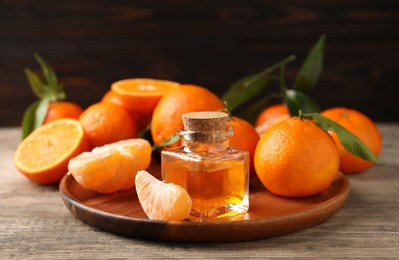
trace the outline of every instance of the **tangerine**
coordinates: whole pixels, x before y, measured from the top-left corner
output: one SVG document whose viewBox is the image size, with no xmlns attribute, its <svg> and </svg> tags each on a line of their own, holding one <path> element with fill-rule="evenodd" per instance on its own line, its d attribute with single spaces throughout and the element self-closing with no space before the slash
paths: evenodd
<svg viewBox="0 0 399 260">
<path fill-rule="evenodd" d="M 138 128 L 135 122 L 125 108 L 114 104 L 100 102 L 92 105 L 85 110 L 79 118 L 79 119 L 90 141 L 91 147 L 101 146 L 121 140 L 138 137 Z"/>
<path fill-rule="evenodd" d="M 75 156 L 89 149 L 89 143 L 83 128 L 77 119 L 60 119 L 46 124 L 38 128 L 29 135 L 18 145 L 14 157 L 14 163 L 17 169 L 32 181 L 44 184 L 53 184 L 58 183 L 67 171 L 68 161 Z"/>
<path fill-rule="evenodd" d="M 186 113 L 190 112 L 211 111 L 219 110 L 224 108 L 224 105 L 221 99 L 215 94 L 204 87 L 193 85 L 181 85 L 181 87 L 173 89 L 160 100 L 154 111 L 151 122 L 151 132 L 154 143 L 157 145 L 168 139 L 179 129 L 183 127 L 183 124 L 181 116 Z M 176 142 L 174 146 L 178 144 Z"/>
<path fill-rule="evenodd" d="M 228 121 L 227 124 L 232 127 L 234 131 L 234 135 L 229 139 L 229 146 L 232 147 L 248 151 L 250 155 L 250 171 L 252 175 L 254 172 L 254 167 L 253 163 L 256 146 L 260 138 L 254 127 L 250 123 L 243 119 L 233 116 L 231 121 Z"/>
<path fill-rule="evenodd" d="M 151 117 L 150 115 L 140 114 L 137 112 L 132 111 L 128 108 L 130 107 L 125 101 L 123 97 L 111 89 L 102 97 L 101 102 L 110 103 L 115 104 L 121 106 L 127 110 L 130 114 L 136 123 L 138 127 L 139 131 L 145 129 L 148 125 L 150 121 Z"/>
<path fill-rule="evenodd" d="M 153 112 L 155 107 L 161 98 L 163 96 L 171 90 L 175 88 L 180 86 L 180 84 L 175 82 L 164 80 L 144 78 L 134 78 L 132 79 L 126 79 L 115 82 L 111 85 L 111 89 L 118 95 L 124 105 L 131 113 L 145 116 L 150 117 Z"/>
<path fill-rule="evenodd" d="M 172 221 L 179 221 L 188 217 L 191 211 L 192 201 L 186 190 L 180 186 L 172 183 L 165 183 L 157 179 L 146 171 L 139 171 L 136 176 L 136 189 L 139 201 L 145 213 L 150 219 Z"/>
<path fill-rule="evenodd" d="M 287 107 L 285 104 L 277 104 L 268 107 L 261 112 L 256 121 L 255 124 L 257 132 L 261 135 L 269 128 L 273 125 L 282 121 L 289 118 L 291 116 Z"/>
<path fill-rule="evenodd" d="M 339 156 L 337 148 L 332 138 L 312 121 L 308 120 L 302 120 L 296 117 L 292 117 L 277 124 L 268 129 L 260 139 L 256 148 L 254 162 L 257 175 L 265 187 L 271 192 L 275 194 L 290 197 L 302 197 L 315 195 L 320 193 L 327 189 L 333 181 L 337 174 L 339 166 Z"/>
<path fill-rule="evenodd" d="M 382 145 L 382 136 L 376 124 L 368 117 L 362 113 L 353 109 L 338 107 L 325 110 L 321 114 L 338 123 L 360 139 L 378 158 L 381 151 Z M 347 173 L 357 173 L 362 172 L 371 167 L 375 163 L 367 161 L 352 154 L 345 149 L 341 143 L 335 132 L 329 132 L 337 145 L 340 156 L 340 171 Z"/>
<path fill-rule="evenodd" d="M 91 189 L 101 193 L 110 193 L 131 188 L 135 185 L 135 178 L 137 171 L 147 169 L 151 161 L 151 146 L 148 141 L 138 138 L 124 140 L 94 148 L 91 152 L 84 152 L 70 160 L 68 166 L 68 174 L 72 174 L 76 181 L 85 188 Z"/>
<path fill-rule="evenodd" d="M 60 101 L 62 102 L 50 102 L 48 107 L 48 111 L 43 123 L 44 124 L 63 118 L 69 118 L 78 119 L 81 114 L 82 114 L 83 110 L 80 106 L 74 103 L 65 101 Z"/>
</svg>

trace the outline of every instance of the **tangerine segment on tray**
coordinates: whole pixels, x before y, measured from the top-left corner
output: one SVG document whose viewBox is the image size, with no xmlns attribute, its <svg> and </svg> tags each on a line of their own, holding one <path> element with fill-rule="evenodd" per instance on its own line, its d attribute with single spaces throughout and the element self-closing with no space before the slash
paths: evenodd
<svg viewBox="0 0 399 260">
<path fill-rule="evenodd" d="M 181 116 L 186 113 L 190 112 L 211 111 L 215 111 L 223 109 L 224 105 L 221 99 L 215 94 L 204 87 L 193 85 L 181 85 L 180 87 L 172 90 L 163 97 L 155 108 L 151 122 L 151 132 L 154 143 L 158 145 L 167 140 L 179 129 L 183 127 L 183 122 Z"/>
<path fill-rule="evenodd" d="M 154 220 L 179 221 L 188 217 L 191 211 L 192 201 L 186 190 L 180 186 L 172 183 L 165 183 L 157 179 L 149 173 L 145 171 L 139 171 L 136 176 L 136 189 L 139 201 L 144 211 L 149 218 Z"/>
<path fill-rule="evenodd" d="M 120 106 L 113 104 L 99 102 L 88 107 L 82 114 L 79 119 L 83 127 L 92 147 L 100 146 L 121 140 L 138 137 L 138 128 L 136 123 L 127 111 L 127 110 Z"/>
<path fill-rule="evenodd" d="M 44 125 L 38 128 L 34 131 L 21 142 L 17 148 L 14 157 L 14 164 L 20 172 L 33 181 L 45 184 L 51 184 L 58 183 L 62 178 L 66 174 L 69 160 L 75 156 L 89 149 L 89 144 L 83 128 L 77 119 L 60 119 Z"/>
<path fill-rule="evenodd" d="M 93 149 L 91 152 L 85 152 L 70 160 L 68 167 L 68 174 L 72 174 L 76 181 L 85 188 L 91 189 L 101 193 L 110 193 L 131 188 L 135 185 L 135 179 L 137 171 L 147 169 L 151 161 L 151 146 L 147 140 L 139 138 L 124 140 Z"/>
<path fill-rule="evenodd" d="M 358 111 L 352 109 L 340 107 L 327 109 L 321 113 L 323 115 L 338 123 L 360 139 L 378 158 L 381 151 L 382 145 L 382 136 L 377 126 L 370 118 Z M 335 132 L 329 132 L 337 145 L 340 156 L 340 171 L 347 173 L 358 173 L 364 171 L 372 166 L 374 163 L 362 159 L 352 154 L 345 149 L 341 143 Z"/>
<path fill-rule="evenodd" d="M 339 164 L 339 156 L 337 148 L 333 140 L 329 134 L 320 128 L 312 120 L 302 120 L 296 117 L 292 117 L 273 126 L 265 132 L 258 143 L 255 153 L 255 160 L 254 158 L 256 172 L 263 185 L 271 192 L 280 195 L 290 197 L 302 197 L 315 195 L 321 193 L 329 187 L 337 175 Z"/>
<path fill-rule="evenodd" d="M 131 112 L 136 113 L 143 115 L 151 115 L 154 109 L 158 102 L 161 98 L 163 96 L 171 90 L 176 88 L 180 86 L 180 84 L 175 82 L 165 80 L 142 78 L 135 78 L 131 79 L 126 79 L 115 82 L 111 86 L 111 88 L 120 98 L 125 107 Z"/>
</svg>

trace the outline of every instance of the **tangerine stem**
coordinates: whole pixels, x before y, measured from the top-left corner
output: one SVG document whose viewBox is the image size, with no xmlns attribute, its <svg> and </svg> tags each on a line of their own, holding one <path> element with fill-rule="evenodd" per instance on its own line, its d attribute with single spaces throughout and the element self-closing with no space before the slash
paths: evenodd
<svg viewBox="0 0 399 260">
<path fill-rule="evenodd" d="M 285 93 L 287 89 L 285 82 L 285 64 L 283 64 L 280 68 L 280 87 L 282 95 L 285 95 L 282 93 Z"/>
</svg>

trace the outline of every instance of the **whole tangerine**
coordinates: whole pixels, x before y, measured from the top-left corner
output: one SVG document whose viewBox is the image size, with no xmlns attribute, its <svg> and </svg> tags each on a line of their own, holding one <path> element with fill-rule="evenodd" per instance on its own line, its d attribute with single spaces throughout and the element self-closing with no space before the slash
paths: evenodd
<svg viewBox="0 0 399 260">
<path fill-rule="evenodd" d="M 148 125 L 150 121 L 151 117 L 151 115 L 141 114 L 138 112 L 130 109 L 131 106 L 126 101 L 123 96 L 120 95 L 111 89 L 102 97 L 101 102 L 115 104 L 120 106 L 127 110 L 136 123 L 138 127 L 139 132 L 140 131 L 146 128 Z"/>
<path fill-rule="evenodd" d="M 91 147 L 103 146 L 103 145 L 126 139 L 135 138 L 138 134 L 138 128 L 135 122 L 128 112 L 122 107 L 114 104 L 98 102 L 88 107 L 82 114 L 79 119 L 90 141 Z"/>
<path fill-rule="evenodd" d="M 164 96 L 160 100 L 154 111 L 151 122 L 151 132 L 154 143 L 157 145 L 168 139 L 179 129 L 183 127 L 183 124 L 181 116 L 186 113 L 190 112 L 211 111 L 216 111 L 224 108 L 224 105 L 221 99 L 215 94 L 209 90 L 203 87 L 194 85 L 181 85 L 180 87 L 172 90 Z"/>
<path fill-rule="evenodd" d="M 267 122 L 279 122 L 279 119 L 283 118 L 284 119 L 288 118 L 290 115 L 289 111 L 286 105 L 284 104 L 276 104 L 268 107 L 261 112 L 258 117 L 256 121 L 255 126 L 259 126 Z"/>
<path fill-rule="evenodd" d="M 292 117 L 273 126 L 265 132 L 259 141 L 256 148 L 254 161 L 256 173 L 263 184 L 270 192 L 278 195 L 290 197 L 302 197 L 315 195 L 321 193 L 329 187 L 335 178 L 337 174 L 339 166 L 339 156 L 337 148 L 333 140 L 330 135 L 316 125 L 313 121 L 300 119 L 296 117 Z"/>
<path fill-rule="evenodd" d="M 277 105 L 272 105 L 263 110 L 258 117 L 255 123 L 256 129 L 259 135 L 262 135 L 267 129 L 276 124 L 284 120 L 289 118 L 291 116 L 287 107 L 285 104 L 275 104 Z"/>
<path fill-rule="evenodd" d="M 250 169 L 251 175 L 254 174 L 254 167 L 253 162 L 256 146 L 260 138 L 254 127 L 247 121 L 238 117 L 233 116 L 231 121 L 228 121 L 227 124 L 233 128 L 234 132 L 233 136 L 229 140 L 229 147 L 237 148 L 248 151 L 250 155 Z"/>
<path fill-rule="evenodd" d="M 364 114 L 356 110 L 342 107 L 336 107 L 325 110 L 321 114 L 338 123 L 360 139 L 378 158 L 382 148 L 382 136 L 376 124 L 368 117 Z M 347 173 L 361 173 L 375 164 L 360 158 L 352 154 L 345 149 L 341 143 L 336 133 L 330 131 L 330 134 L 333 138 L 338 148 L 340 156 L 340 171 Z"/>
<path fill-rule="evenodd" d="M 48 107 L 48 111 L 43 123 L 44 124 L 57 120 L 57 119 L 66 118 L 78 119 L 84 110 L 78 105 L 72 102 L 65 101 L 61 101 L 59 102 L 50 102 Z"/>
</svg>

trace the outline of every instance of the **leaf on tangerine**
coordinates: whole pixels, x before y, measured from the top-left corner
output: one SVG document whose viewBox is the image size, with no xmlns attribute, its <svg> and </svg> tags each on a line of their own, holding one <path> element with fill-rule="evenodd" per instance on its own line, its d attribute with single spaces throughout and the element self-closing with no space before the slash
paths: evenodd
<svg viewBox="0 0 399 260">
<path fill-rule="evenodd" d="M 380 161 L 364 143 L 357 137 L 346 129 L 336 122 L 324 116 L 319 113 L 313 113 L 309 114 L 304 114 L 301 116 L 308 116 L 314 119 L 314 122 L 321 128 L 326 131 L 331 131 L 336 133 L 341 143 L 345 148 L 349 152 L 363 159 L 368 161 L 377 163 L 381 163 Z"/>
<path fill-rule="evenodd" d="M 309 113 L 318 112 L 320 111 L 319 107 L 316 102 L 312 100 L 309 96 L 299 91 L 291 89 L 287 89 L 285 92 L 284 98 L 284 102 L 287 106 L 289 111 L 292 116 L 298 116 L 298 112 L 301 110 L 304 113 Z"/>
</svg>

